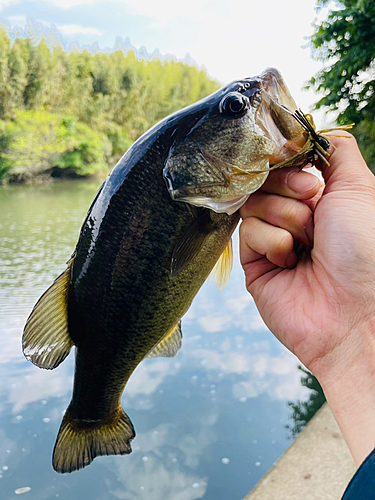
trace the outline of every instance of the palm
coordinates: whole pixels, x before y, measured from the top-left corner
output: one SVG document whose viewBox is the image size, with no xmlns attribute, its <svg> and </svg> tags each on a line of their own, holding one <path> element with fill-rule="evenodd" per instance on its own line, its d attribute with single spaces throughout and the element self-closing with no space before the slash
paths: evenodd
<svg viewBox="0 0 375 500">
<path fill-rule="evenodd" d="M 322 195 L 307 172 L 300 174 L 281 170 L 268 178 L 262 189 L 241 208 L 240 246 L 241 260 L 246 276 L 246 284 L 269 328 L 318 378 L 357 465 L 361 463 L 374 447 L 375 439 L 374 425 L 375 405 L 374 379 L 375 367 L 375 264 L 374 260 L 375 238 L 375 178 L 366 165 L 353 139 L 335 137 L 331 140 L 341 153 L 334 151 L 330 158 L 331 167 L 323 166 L 322 173 L 326 184 Z M 297 241 L 306 251 L 298 257 L 295 251 Z"/>
<path fill-rule="evenodd" d="M 371 261 L 369 254 L 375 246 L 375 237 L 371 235 L 374 245 L 368 246 L 368 233 L 375 235 L 375 204 L 373 200 L 373 193 L 362 193 L 360 198 L 348 185 L 345 193 L 327 192 L 319 201 L 314 211 L 315 237 L 313 251 L 306 250 L 294 269 L 287 269 L 275 266 L 265 258 L 244 267 L 248 286 L 268 327 L 279 339 L 285 345 L 308 367 L 328 352 L 333 350 L 351 330 L 361 315 L 368 314 L 373 302 L 366 300 L 366 284 L 375 283 L 375 270 L 366 263 Z M 374 207 L 374 211 L 368 211 L 370 197 Z M 253 280 L 255 268 L 258 267 L 257 278 Z M 259 273 L 261 266 L 265 267 L 263 273 Z M 364 227 L 367 234 L 364 240 Z"/>
</svg>

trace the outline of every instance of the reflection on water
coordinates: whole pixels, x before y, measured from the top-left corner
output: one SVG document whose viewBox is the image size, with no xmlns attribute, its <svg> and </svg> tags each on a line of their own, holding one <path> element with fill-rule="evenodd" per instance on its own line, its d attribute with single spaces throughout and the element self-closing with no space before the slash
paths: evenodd
<svg viewBox="0 0 375 500">
<path fill-rule="evenodd" d="M 24 359 L 21 352 L 21 336 L 24 323 L 37 298 L 63 269 L 75 245 L 81 224 L 98 186 L 93 183 L 75 181 L 39 186 L 5 187 L 0 190 L 0 248 L 1 252 L 0 281 L 0 482 L 0 500 L 12 498 L 20 487 L 30 500 L 58 499 L 195 500 L 242 499 L 267 471 L 290 443 L 285 428 L 289 414 L 288 401 L 306 397 L 306 389 L 300 386 L 296 359 L 273 339 L 260 318 L 251 297 L 244 289 L 242 271 L 236 262 L 229 285 L 221 294 L 210 284 L 205 284 L 183 321 L 183 348 L 174 359 L 147 359 L 136 369 L 121 400 L 137 431 L 131 456 L 97 458 L 87 469 L 68 475 L 58 475 L 51 468 L 51 454 L 62 415 L 70 399 L 73 370 L 73 355 L 53 371 L 40 370 Z"/>
<path fill-rule="evenodd" d="M 310 390 L 308 398 L 305 400 L 298 400 L 297 403 L 289 402 L 288 406 L 292 409 L 292 413 L 291 417 L 293 421 L 293 425 L 287 425 L 286 428 L 290 430 L 290 434 L 292 438 L 297 437 L 300 432 L 304 429 L 306 425 L 324 403 L 326 400 L 322 387 L 314 375 L 300 365 L 298 368 L 303 374 L 301 378 L 301 384 Z"/>
</svg>

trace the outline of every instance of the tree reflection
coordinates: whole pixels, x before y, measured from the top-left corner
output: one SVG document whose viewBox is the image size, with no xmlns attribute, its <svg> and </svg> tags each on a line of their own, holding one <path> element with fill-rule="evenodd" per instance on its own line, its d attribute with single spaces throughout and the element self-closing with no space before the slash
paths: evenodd
<svg viewBox="0 0 375 500">
<path fill-rule="evenodd" d="M 304 374 L 301 378 L 301 382 L 302 386 L 307 387 L 310 391 L 308 399 L 303 401 L 299 400 L 296 403 L 288 402 L 288 406 L 292 409 L 292 414 L 290 418 L 293 420 L 293 424 L 285 426 L 290 432 L 290 438 L 295 438 L 304 429 L 307 424 L 326 400 L 323 390 L 315 376 L 310 372 L 301 366 L 297 368 Z"/>
</svg>

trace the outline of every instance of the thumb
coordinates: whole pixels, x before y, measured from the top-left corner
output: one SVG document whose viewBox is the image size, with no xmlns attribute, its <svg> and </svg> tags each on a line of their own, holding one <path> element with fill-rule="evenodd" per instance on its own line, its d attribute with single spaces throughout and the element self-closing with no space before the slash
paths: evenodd
<svg viewBox="0 0 375 500">
<path fill-rule="evenodd" d="M 361 280 L 374 280 L 374 273 L 372 268 L 373 256 L 373 251 L 375 244 L 375 177 L 366 164 L 360 152 L 354 137 L 347 133 L 343 133 L 341 137 L 329 137 L 331 144 L 338 149 L 331 148 L 332 153 L 328 160 L 331 164 L 322 166 L 322 173 L 326 184 L 322 196 L 318 202 L 314 214 L 315 227 L 321 229 L 314 234 L 314 247 L 325 254 L 325 261 L 335 273 L 344 273 L 346 279 L 350 276 L 350 280 L 344 282 L 351 286 Z"/>
<path fill-rule="evenodd" d="M 331 165 L 322 164 L 322 173 L 326 186 L 325 193 L 341 191 L 359 191 L 363 193 L 363 191 L 369 189 L 373 190 L 375 186 L 374 176 L 367 166 L 362 156 L 355 139 L 352 135 L 346 132 L 336 132 L 341 135 L 338 137 L 329 137 L 331 145 L 330 150 L 332 153 L 328 160 Z"/>
</svg>

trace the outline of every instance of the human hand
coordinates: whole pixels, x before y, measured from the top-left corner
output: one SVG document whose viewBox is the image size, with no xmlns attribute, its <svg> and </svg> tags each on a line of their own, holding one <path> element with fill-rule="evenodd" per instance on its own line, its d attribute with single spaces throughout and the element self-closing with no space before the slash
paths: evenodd
<svg viewBox="0 0 375 500">
<path fill-rule="evenodd" d="M 370 434 L 362 432 L 364 428 L 375 426 L 375 323 L 375 178 L 366 165 L 353 138 L 330 138 L 336 148 L 329 159 L 331 166 L 322 165 L 322 172 L 326 185 L 324 189 L 311 185 L 307 191 L 309 176 L 308 172 L 291 174 L 293 169 L 283 169 L 272 173 L 261 190 L 250 197 L 240 212 L 244 220 L 240 228 L 240 255 L 246 278 L 246 287 L 252 295 L 265 322 L 278 339 L 298 357 L 301 361 L 319 380 L 351 450 L 356 463 L 360 463 L 375 445 L 375 430 Z M 294 251 L 299 242 L 299 257 Z M 288 190 L 288 185 L 294 187 L 295 191 Z"/>
</svg>

